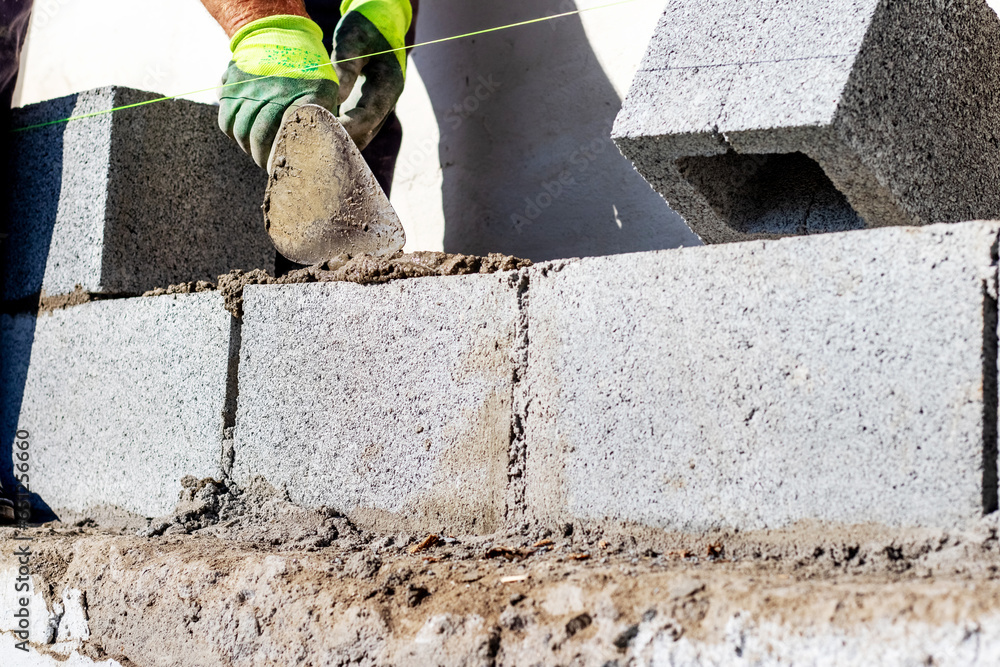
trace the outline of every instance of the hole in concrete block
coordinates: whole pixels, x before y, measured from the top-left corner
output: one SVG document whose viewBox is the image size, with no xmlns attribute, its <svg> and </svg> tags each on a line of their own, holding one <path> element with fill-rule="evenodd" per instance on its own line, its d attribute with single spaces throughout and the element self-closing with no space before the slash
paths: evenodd
<svg viewBox="0 0 1000 667">
<path fill-rule="evenodd" d="M 679 159 L 676 163 L 685 179 L 701 193 L 724 222 L 738 232 L 749 234 L 808 234 L 864 229 L 865 223 L 827 176 L 819 164 L 803 153 L 773 154 L 739 154 L 731 151 L 727 154 L 714 156 L 692 156 Z"/>
</svg>

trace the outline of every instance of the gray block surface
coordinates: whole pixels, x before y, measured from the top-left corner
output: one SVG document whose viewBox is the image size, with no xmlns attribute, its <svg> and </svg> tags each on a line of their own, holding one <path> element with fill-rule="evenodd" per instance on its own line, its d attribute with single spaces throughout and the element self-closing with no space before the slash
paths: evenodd
<svg viewBox="0 0 1000 667">
<path fill-rule="evenodd" d="M 4 469 L 9 474 L 10 444 L 17 428 L 30 432 L 30 489 L 41 503 L 58 512 L 109 506 L 148 516 L 161 516 L 176 505 L 182 476 L 222 478 L 222 446 L 232 320 L 217 292 L 94 302 L 38 316 L 1 316 L 0 341 L 5 366 L 2 389 Z"/>
<path fill-rule="evenodd" d="M 233 478 L 244 485 L 259 474 L 275 486 L 286 488 L 294 501 L 308 506 L 330 506 L 367 525 L 488 532 L 498 528 L 503 520 L 511 430 L 511 399 L 514 365 L 511 351 L 518 317 L 518 295 L 510 274 L 398 281 L 378 287 L 343 283 L 247 287 L 245 294 Z"/>
<path fill-rule="evenodd" d="M 705 242 L 715 243 L 896 225 L 913 225 L 1000 217 L 1000 78 L 1000 63 L 993 52 L 1000 37 L 1000 20 L 984 0 L 889 2 L 877 0 L 780 0 L 776 2 L 683 0 L 668 3 L 612 132 L 621 151 Z"/>
<path fill-rule="evenodd" d="M 969 223 L 921 228 L 897 228 L 592 259 L 530 269 L 526 496 L 529 513 L 545 522 L 610 520 L 680 531 L 776 529 L 803 520 L 907 526 L 949 526 L 996 509 L 996 252 L 999 223 Z"/>
<path fill-rule="evenodd" d="M 8 237 L 0 248 L 4 261 L 4 300 L 20 299 L 44 291 L 50 295 L 71 293 L 77 285 L 90 292 L 133 294 L 179 282 L 214 279 L 234 268 L 273 270 L 274 251 L 265 231 L 260 207 L 267 175 L 217 128 L 217 107 L 181 100 L 172 100 L 13 134 L 10 158 L 13 180 L 4 190 Z M 14 126 L 23 127 L 154 99 L 159 95 L 118 87 L 101 88 L 14 110 Z"/>
<path fill-rule="evenodd" d="M 244 485 L 257 475 L 288 491 L 293 501 L 309 506 L 330 506 L 371 527 L 487 532 L 499 529 L 504 516 L 512 417 L 513 351 L 519 317 L 517 282 L 511 273 L 398 281 L 376 287 L 342 283 L 247 287 L 245 293 L 233 478 Z"/>
</svg>

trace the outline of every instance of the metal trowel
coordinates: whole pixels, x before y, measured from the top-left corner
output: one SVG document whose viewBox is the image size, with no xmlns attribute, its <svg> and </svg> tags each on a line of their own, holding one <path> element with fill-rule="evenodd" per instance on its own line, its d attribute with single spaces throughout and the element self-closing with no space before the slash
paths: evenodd
<svg viewBox="0 0 1000 667">
<path fill-rule="evenodd" d="M 314 265 L 344 254 L 356 255 L 365 253 L 377 256 L 394 254 L 406 244 L 404 230 L 393 208 L 353 141 L 335 115 L 318 105 L 304 105 L 286 113 L 272 149 L 268 165 L 269 178 L 263 205 L 265 226 L 276 248 L 284 257 L 301 264 Z"/>
</svg>

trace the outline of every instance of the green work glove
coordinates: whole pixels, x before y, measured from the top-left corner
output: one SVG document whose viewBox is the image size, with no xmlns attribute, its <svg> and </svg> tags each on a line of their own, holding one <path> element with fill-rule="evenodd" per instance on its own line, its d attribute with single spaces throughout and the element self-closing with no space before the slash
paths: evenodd
<svg viewBox="0 0 1000 667">
<path fill-rule="evenodd" d="M 362 94 L 355 107 L 346 111 L 340 120 L 359 148 L 363 149 L 379 131 L 401 95 L 404 85 L 406 61 L 406 53 L 402 50 L 370 56 L 368 55 L 405 47 L 406 34 L 412 21 L 412 8 L 409 0 L 343 0 L 341 7 L 342 18 L 334 35 L 334 57 L 336 69 L 341 82 L 339 103 L 343 104 L 350 94 L 359 75 L 365 76 Z"/>
<path fill-rule="evenodd" d="M 220 100 L 219 125 L 261 168 L 265 168 L 285 110 L 305 104 L 318 104 L 336 114 L 338 107 L 338 78 L 322 42 L 323 37 L 321 28 L 308 18 L 289 15 L 277 15 L 251 22 L 239 30 L 231 41 L 232 60 L 225 74 L 219 93 Z"/>
</svg>

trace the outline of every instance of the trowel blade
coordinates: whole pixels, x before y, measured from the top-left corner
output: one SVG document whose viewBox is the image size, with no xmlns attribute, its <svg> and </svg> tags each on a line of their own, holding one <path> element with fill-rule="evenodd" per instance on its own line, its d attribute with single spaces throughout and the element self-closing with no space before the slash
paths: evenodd
<svg viewBox="0 0 1000 667">
<path fill-rule="evenodd" d="M 379 256 L 392 254 L 402 249 L 406 236 L 395 211 L 354 143 L 336 117 L 322 106 L 304 105 L 286 115 L 275 142 L 269 165 L 269 178 L 263 206 L 265 226 L 276 248 L 283 256 L 297 263 L 311 265 L 326 261 L 343 254 L 356 255 L 366 253 Z"/>
</svg>

